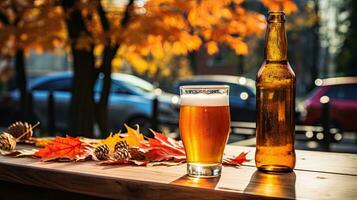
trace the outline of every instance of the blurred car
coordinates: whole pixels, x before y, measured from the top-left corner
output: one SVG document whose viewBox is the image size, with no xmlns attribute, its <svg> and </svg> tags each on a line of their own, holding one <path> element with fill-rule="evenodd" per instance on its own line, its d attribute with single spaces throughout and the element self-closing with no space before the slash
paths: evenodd
<svg viewBox="0 0 357 200">
<path fill-rule="evenodd" d="M 356 118 L 357 108 L 357 77 L 337 77 L 339 78 L 317 79 L 315 82 L 317 86 L 307 97 L 307 98 L 298 105 L 298 109 L 300 113 L 300 123 L 303 125 L 320 125 L 321 113 L 321 101 L 329 101 L 330 105 L 330 112 L 332 132 L 331 133 L 335 134 L 344 131 L 357 131 L 357 122 Z"/>
<path fill-rule="evenodd" d="M 230 85 L 230 105 L 231 119 L 232 121 L 255 122 L 256 118 L 256 98 L 255 81 L 251 79 L 243 77 L 226 75 L 196 75 L 198 76 L 193 76 L 187 79 L 182 80 L 178 81 L 175 85 L 175 90 L 178 95 L 179 93 L 179 87 L 186 85 Z"/>
<path fill-rule="evenodd" d="M 176 95 L 163 92 L 160 88 L 156 88 L 150 83 L 133 75 L 113 73 L 111 77 L 112 82 L 108 105 L 108 110 L 109 114 L 108 119 L 109 127 L 111 131 L 118 131 L 125 122 L 131 126 L 136 124 L 140 125 L 141 130 L 147 130 L 150 126 L 150 119 L 153 114 L 153 99 L 157 96 L 159 104 L 158 110 L 159 122 L 163 124 L 177 124 L 178 116 L 178 98 Z M 68 130 L 68 122 L 71 96 L 72 80 L 73 74 L 70 72 L 61 72 L 40 77 L 31 81 L 29 84 L 28 90 L 33 94 L 33 111 L 36 119 L 40 121 L 42 128 L 46 129 L 48 124 L 48 98 L 51 90 L 54 96 L 55 122 L 56 130 Z M 94 93 L 94 99 L 98 102 L 103 81 L 101 76 L 95 84 Z M 15 101 L 19 101 L 19 91 L 15 90 L 10 94 Z"/>
</svg>

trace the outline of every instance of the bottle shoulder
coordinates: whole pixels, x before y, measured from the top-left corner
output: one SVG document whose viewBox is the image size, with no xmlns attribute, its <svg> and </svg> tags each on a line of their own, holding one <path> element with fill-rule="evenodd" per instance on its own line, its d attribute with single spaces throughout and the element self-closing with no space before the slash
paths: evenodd
<svg viewBox="0 0 357 200">
<path fill-rule="evenodd" d="M 274 63 L 270 63 L 264 62 L 258 72 L 257 75 L 256 79 L 257 85 L 262 84 L 280 85 L 291 84 L 295 84 L 295 74 L 290 65 L 288 62 L 284 63 L 277 63 L 279 62 Z"/>
</svg>

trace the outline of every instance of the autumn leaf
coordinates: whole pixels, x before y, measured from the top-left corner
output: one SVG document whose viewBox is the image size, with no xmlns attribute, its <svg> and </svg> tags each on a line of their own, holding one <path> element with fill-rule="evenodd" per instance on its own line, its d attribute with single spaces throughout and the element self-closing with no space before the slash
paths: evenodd
<svg viewBox="0 0 357 200">
<path fill-rule="evenodd" d="M 39 157 L 44 161 L 46 161 L 60 159 L 76 160 L 82 157 L 84 157 L 89 153 L 86 149 L 87 145 L 81 141 L 80 141 L 79 137 L 75 138 L 74 138 L 70 136 L 65 136 L 67 137 L 57 137 L 53 140 L 51 144 L 47 144 L 44 148 L 40 149 L 39 150 L 39 151 L 35 153 L 35 156 Z"/>
<path fill-rule="evenodd" d="M 114 149 L 115 145 L 116 144 L 124 139 L 121 139 L 120 135 L 118 134 L 110 134 L 107 138 L 100 142 L 98 146 L 101 145 L 107 145 L 109 149 Z"/>
<path fill-rule="evenodd" d="M 248 153 L 249 152 L 244 153 L 246 152 L 244 152 L 240 153 L 238 156 L 231 158 L 226 158 L 223 160 L 223 164 L 226 165 L 240 165 L 245 162 L 248 161 L 246 157 L 246 156 Z"/>
<path fill-rule="evenodd" d="M 136 147 L 140 146 L 143 141 L 144 141 L 144 137 L 140 132 L 139 126 L 138 125 L 136 130 L 130 127 L 125 124 L 124 124 L 127 130 L 127 134 L 121 134 L 121 136 L 124 136 L 123 139 L 124 140 L 127 142 L 130 147 Z"/>
<path fill-rule="evenodd" d="M 38 147 L 45 147 L 47 145 L 52 144 L 52 143 L 54 139 L 53 137 L 44 137 L 42 138 L 32 138 L 35 143 L 35 146 Z"/>
<path fill-rule="evenodd" d="M 146 151 L 145 156 L 145 160 L 151 161 L 159 161 L 170 160 L 181 161 L 186 159 L 184 147 L 183 148 L 182 142 L 169 138 L 165 135 L 151 130 L 154 135 L 154 139 L 150 138 L 146 142 L 142 142 L 141 146 L 140 147 L 144 150 Z"/>
<path fill-rule="evenodd" d="M 151 162 L 156 161 L 163 161 L 168 160 L 181 161 L 186 159 L 186 156 L 183 154 L 179 154 L 175 153 L 172 149 L 164 147 L 160 147 L 162 148 L 154 148 L 150 149 L 146 154 L 145 152 L 145 160 L 147 160 Z"/>
<path fill-rule="evenodd" d="M 219 49 L 216 42 L 212 41 L 208 42 L 206 45 L 208 54 L 211 55 L 212 55 L 218 52 Z"/>
<path fill-rule="evenodd" d="M 35 155 L 35 154 L 38 150 L 35 148 L 31 149 L 27 149 L 13 150 L 5 151 L 7 150 L 1 150 L 0 148 L 0 155 L 14 157 L 31 157 Z"/>
</svg>

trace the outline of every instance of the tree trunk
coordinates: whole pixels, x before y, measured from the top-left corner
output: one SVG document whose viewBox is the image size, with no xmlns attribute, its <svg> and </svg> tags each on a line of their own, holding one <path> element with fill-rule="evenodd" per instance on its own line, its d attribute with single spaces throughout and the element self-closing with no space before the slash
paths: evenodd
<svg viewBox="0 0 357 200">
<path fill-rule="evenodd" d="M 197 57 L 197 52 L 198 50 L 194 51 L 192 51 L 188 53 L 188 58 L 190 63 L 191 71 L 192 69 L 192 74 L 196 75 L 197 73 L 197 59 L 196 61 Z"/>
<path fill-rule="evenodd" d="M 15 60 L 16 78 L 16 83 L 18 88 L 20 92 L 20 119 L 22 120 L 29 121 L 31 113 L 30 113 L 28 93 L 27 92 L 27 79 L 25 67 L 25 60 L 24 53 L 23 49 L 20 48 L 16 50 Z"/>
<path fill-rule="evenodd" d="M 93 130 L 95 106 L 93 90 L 96 78 L 95 59 L 93 52 L 93 44 L 88 44 L 90 48 L 77 48 L 77 42 L 79 42 L 80 37 L 86 36 L 91 38 L 91 35 L 87 28 L 80 11 L 74 0 L 62 0 L 61 4 L 66 14 L 66 22 L 68 33 L 71 43 L 71 47 L 73 58 L 73 71 L 74 71 L 72 87 L 72 96 L 71 100 L 69 121 L 70 129 L 70 133 L 73 135 L 81 135 L 87 137 L 93 137 Z"/>
<path fill-rule="evenodd" d="M 61 4 L 67 14 L 66 22 L 68 31 L 72 44 L 73 65 L 74 71 L 73 84 L 70 114 L 70 124 L 71 134 L 79 134 L 88 137 L 93 137 L 93 125 L 96 119 L 103 135 L 108 133 L 108 126 L 107 122 L 108 114 L 107 108 L 111 85 L 111 63 L 119 46 L 119 44 L 112 46 L 110 44 L 110 40 L 105 44 L 105 48 L 103 52 L 103 62 L 98 71 L 95 67 L 95 57 L 93 53 L 93 44 L 90 44 L 90 49 L 76 49 L 76 45 L 79 37 L 84 34 L 91 37 L 91 35 L 84 22 L 83 18 L 79 9 L 76 5 L 76 1 L 72 0 L 62 0 Z M 93 90 L 96 81 L 100 73 L 104 74 L 103 82 L 103 86 L 99 102 L 95 103 Z M 103 31 L 109 31 L 109 22 L 105 15 L 105 12 L 100 1 L 97 1 L 98 5 L 98 11 L 102 25 Z M 122 26 L 127 25 L 129 18 L 129 12 L 132 8 L 135 0 L 130 0 L 128 4 L 122 20 Z"/>
<path fill-rule="evenodd" d="M 108 122 L 108 104 L 110 92 L 111 84 L 111 77 L 112 67 L 111 63 L 115 55 L 118 48 L 118 46 L 111 47 L 107 46 L 104 48 L 103 55 L 103 62 L 100 68 L 100 72 L 104 76 L 103 79 L 103 86 L 99 102 L 95 105 L 96 120 L 101 131 L 102 135 L 109 133 Z"/>
<path fill-rule="evenodd" d="M 79 135 L 87 137 L 93 137 L 94 111 L 94 105 L 95 107 L 94 99 L 94 95 L 93 90 L 95 82 L 95 78 L 94 57 L 93 52 L 84 50 L 79 50 L 75 48 L 72 48 L 73 60 L 74 71 L 72 87 L 72 94 L 70 110 L 70 133 L 74 135 Z"/>
<path fill-rule="evenodd" d="M 108 123 L 108 104 L 111 86 L 112 61 L 115 56 L 118 49 L 120 45 L 120 42 L 112 46 L 109 38 L 106 42 L 105 47 L 103 51 L 103 60 L 102 64 L 99 69 L 99 74 L 103 74 L 103 86 L 99 102 L 95 106 L 95 114 L 97 123 L 103 136 L 109 132 Z M 106 32 L 110 31 L 110 24 L 106 15 L 105 11 L 102 6 L 100 1 L 97 1 L 98 5 L 97 9 L 100 19 L 103 30 Z M 134 0 L 130 0 L 127 5 L 121 22 L 121 26 L 124 27 L 128 24 L 130 17 L 130 13 L 132 9 L 134 4 Z"/>
<path fill-rule="evenodd" d="M 245 60 L 244 56 L 240 55 L 238 56 L 237 57 L 237 62 L 238 60 L 237 65 L 237 75 L 242 76 L 244 72 L 244 68 Z"/>
</svg>

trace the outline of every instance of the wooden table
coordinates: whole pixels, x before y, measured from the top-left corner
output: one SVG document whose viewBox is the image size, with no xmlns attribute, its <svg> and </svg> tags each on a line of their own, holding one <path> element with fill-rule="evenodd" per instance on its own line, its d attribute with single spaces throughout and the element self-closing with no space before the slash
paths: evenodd
<svg viewBox="0 0 357 200">
<path fill-rule="evenodd" d="M 197 179 L 186 177 L 186 164 L 168 167 L 164 166 L 147 167 L 125 166 L 101 166 L 94 162 L 63 163 L 53 162 L 43 162 L 30 158 L 14 158 L 0 156 L 0 180 L 2 181 L 53 189 L 55 190 L 71 192 L 100 197 L 119 199 L 239 199 L 266 198 L 331 199 L 357 199 L 357 155 L 350 154 L 302 151 L 297 151 L 297 164 L 294 172 L 283 174 L 270 174 L 258 172 L 255 167 L 253 160 L 239 167 L 224 167 L 221 178 L 209 179 Z M 249 151 L 248 158 L 253 159 L 255 148 L 231 146 L 227 145 L 226 153 L 230 155 L 237 155 L 243 151 Z M 16 190 L 21 193 L 21 186 Z"/>
</svg>

